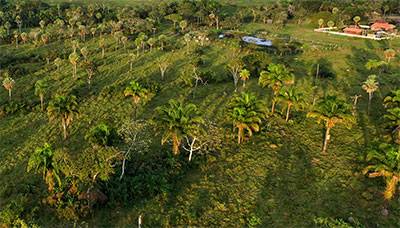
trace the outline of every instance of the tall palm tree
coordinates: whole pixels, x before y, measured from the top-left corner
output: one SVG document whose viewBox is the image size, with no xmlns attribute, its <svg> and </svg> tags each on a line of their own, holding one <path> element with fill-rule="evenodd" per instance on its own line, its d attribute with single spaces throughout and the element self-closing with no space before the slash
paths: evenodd
<svg viewBox="0 0 400 228">
<path fill-rule="evenodd" d="M 384 55 L 388 63 L 390 63 L 391 59 L 393 59 L 396 55 L 396 51 L 393 49 L 388 49 L 384 51 Z"/>
<path fill-rule="evenodd" d="M 396 192 L 397 186 L 400 180 L 400 151 L 398 147 L 393 145 L 387 144 L 381 144 L 377 150 L 370 150 L 367 154 L 366 161 L 370 163 L 364 170 L 364 174 L 368 174 L 368 177 L 372 178 L 377 177 L 382 177 L 385 179 L 386 185 L 384 193 L 384 198 L 387 200 L 391 200 Z"/>
<path fill-rule="evenodd" d="M 71 95 L 72 96 L 57 96 L 49 103 L 48 110 L 48 114 L 50 118 L 50 120 L 60 119 L 63 131 L 64 140 L 67 139 L 68 135 L 68 128 L 72 123 L 74 116 L 79 113 L 78 110 L 78 105 L 77 100 L 75 96 Z"/>
<path fill-rule="evenodd" d="M 370 75 L 364 83 L 363 81 L 362 89 L 366 91 L 367 92 L 369 96 L 368 103 L 368 113 L 369 113 L 371 102 L 373 95 L 374 92 L 379 88 L 379 84 L 376 80 L 377 76 L 375 75 Z"/>
<path fill-rule="evenodd" d="M 6 76 L 2 83 L 4 88 L 8 91 L 9 95 L 9 100 L 11 100 L 12 94 L 12 90 L 15 84 L 15 82 L 8 74 L 8 72 L 5 73 Z"/>
<path fill-rule="evenodd" d="M 131 81 L 129 85 L 125 88 L 124 93 L 125 97 L 131 96 L 134 108 L 134 118 L 136 118 L 138 106 L 142 99 L 145 99 L 148 95 L 148 90 L 143 87 L 136 81 Z"/>
<path fill-rule="evenodd" d="M 58 72 L 60 68 L 63 62 L 64 61 L 60 58 L 56 58 L 54 61 L 55 66 L 56 65 L 57 70 Z"/>
<path fill-rule="evenodd" d="M 157 115 L 155 119 L 160 127 L 164 132 L 162 137 L 161 144 L 165 143 L 171 139 L 172 141 L 172 150 L 174 155 L 178 155 L 180 150 L 179 148 L 185 136 L 189 136 L 205 122 L 200 116 L 196 105 L 190 103 L 186 104 L 173 99 L 170 99 L 168 104 L 163 106 L 156 109 Z"/>
<path fill-rule="evenodd" d="M 158 37 L 158 41 L 160 44 L 160 49 L 163 50 L 164 50 L 165 43 L 167 39 L 167 36 L 163 34 L 162 34 Z"/>
<path fill-rule="evenodd" d="M 156 44 L 157 40 L 154 38 L 149 38 L 147 41 L 147 43 L 150 47 L 150 51 L 152 51 L 153 46 Z"/>
<path fill-rule="evenodd" d="M 289 119 L 290 113 L 292 107 L 294 106 L 298 106 L 303 100 L 303 94 L 298 91 L 296 87 L 292 86 L 287 88 L 284 87 L 280 92 L 280 94 L 278 98 L 283 101 L 287 104 L 286 115 L 286 119 L 285 117 L 286 123 Z"/>
<path fill-rule="evenodd" d="M 96 73 L 98 73 L 98 67 L 96 63 L 92 61 L 88 60 L 82 62 L 83 66 L 85 69 L 87 73 L 87 78 L 89 90 L 90 90 L 91 86 L 91 84 L 92 80 Z"/>
<path fill-rule="evenodd" d="M 46 91 L 47 93 L 48 86 L 47 82 L 44 80 L 38 80 L 35 84 L 35 95 L 38 96 L 39 96 L 41 104 L 41 109 L 43 112 L 44 108 L 44 98 Z"/>
<path fill-rule="evenodd" d="M 90 53 L 87 47 L 82 47 L 80 50 L 81 53 L 85 61 L 87 60 Z"/>
<path fill-rule="evenodd" d="M 75 52 L 73 52 L 73 53 L 69 55 L 69 60 L 70 62 L 73 66 L 73 77 L 76 78 L 77 72 L 77 65 L 79 61 L 79 55 Z"/>
<path fill-rule="evenodd" d="M 259 84 L 260 86 L 265 87 L 269 87 L 271 88 L 273 92 L 272 105 L 271 112 L 274 113 L 275 109 L 276 101 L 277 96 L 282 86 L 287 85 L 293 84 L 294 80 L 294 76 L 284 65 L 280 64 L 270 64 L 268 67 L 267 71 L 263 71 L 260 73 Z"/>
<path fill-rule="evenodd" d="M 48 186 L 48 191 L 51 192 L 54 190 L 54 180 L 55 178 L 60 188 L 61 186 L 61 180 L 60 175 L 61 173 L 58 167 L 57 162 L 55 162 L 54 155 L 55 153 L 49 144 L 45 143 L 43 147 L 37 147 L 33 154 L 31 156 L 28 163 L 27 171 L 42 172 L 43 178 Z"/>
<path fill-rule="evenodd" d="M 262 104 L 257 98 L 257 97 L 252 94 L 246 93 L 242 93 L 242 94 L 234 97 L 230 103 L 228 108 L 229 110 L 229 117 L 233 124 L 234 129 L 238 129 L 237 139 L 238 144 L 242 143 L 246 136 L 246 132 L 249 137 L 253 136 L 253 132 L 258 132 L 260 128 L 260 125 L 264 116 L 264 113 L 262 108 Z"/>
<path fill-rule="evenodd" d="M 245 87 L 246 83 L 247 79 L 248 81 L 250 77 L 250 73 L 247 69 L 243 69 L 240 73 L 240 77 L 243 82 L 243 87 Z"/>
<path fill-rule="evenodd" d="M 324 142 L 323 146 L 322 153 L 326 153 L 331 136 L 330 132 L 333 127 L 338 124 L 344 124 L 349 127 L 354 120 L 351 114 L 351 109 L 349 105 L 343 100 L 339 99 L 335 96 L 328 96 L 317 104 L 314 111 L 307 114 L 307 117 L 314 118 L 319 122 L 317 123 L 324 122 L 325 128 L 325 133 Z"/>
</svg>

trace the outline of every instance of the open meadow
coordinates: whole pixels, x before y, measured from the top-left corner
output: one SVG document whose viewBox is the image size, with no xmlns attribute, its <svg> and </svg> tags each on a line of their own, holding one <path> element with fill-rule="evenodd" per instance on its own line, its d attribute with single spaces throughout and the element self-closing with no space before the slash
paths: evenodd
<svg viewBox="0 0 400 228">
<path fill-rule="evenodd" d="M 399 53 L 387 61 L 387 50 L 400 51 L 400 38 L 379 41 L 350 38 L 314 32 L 320 16 L 328 14 L 330 8 L 301 15 L 306 19 L 298 24 L 298 16 L 287 17 L 284 23 L 264 23 L 261 17 L 245 11 L 243 18 L 228 23 L 228 18 L 256 5 L 277 4 L 271 1 L 222 1 L 205 13 L 206 19 L 192 15 L 188 8 L 165 5 L 165 13 L 153 14 L 159 3 L 139 0 L 109 0 L 107 9 L 97 4 L 93 11 L 85 8 L 93 1 L 83 1 L 79 20 L 71 22 L 77 9 L 66 1 L 65 7 L 57 13 L 58 0 L 48 0 L 50 15 L 59 15 L 64 22 L 60 28 L 50 16 L 43 16 L 43 24 L 23 26 L 19 34 L 17 24 L 11 28 L 18 35 L 0 39 L 0 78 L 5 89 L 0 89 L 0 227 L 38 226 L 43 227 L 135 227 L 139 222 L 145 227 L 400 227 L 400 204 L 396 185 L 391 199 L 383 195 L 391 179 L 369 178 L 364 171 L 369 164 L 366 153 L 382 143 L 398 146 L 387 119 L 388 107 L 383 101 L 391 92 L 399 89 L 400 81 Z M 331 129 L 328 150 L 321 152 L 327 132 L 325 122 L 329 115 L 319 123 L 313 117 L 322 101 L 331 95 L 340 100 L 333 110 L 342 104 L 350 120 L 348 124 L 339 114 L 333 117 L 339 119 Z M 275 48 L 266 48 L 240 42 L 243 34 L 272 40 Z M 262 78 L 272 72 L 278 64 L 291 78 L 273 83 L 270 78 L 263 87 Z M 363 86 L 369 75 L 375 75 L 379 84 L 370 102 Z M 291 101 L 284 92 L 274 93 L 276 87 L 294 88 L 299 97 Z M 149 11 L 124 8 L 114 9 L 114 3 L 122 7 L 149 4 Z M 194 151 L 192 159 L 188 161 L 190 142 L 199 141 L 199 149 Z M 24 40 L 22 34 L 36 31 L 42 35 Z M 367 68 L 369 60 L 384 62 L 379 67 Z M 180 20 L 164 19 L 173 14 L 182 14 Z M 62 97 L 74 100 L 62 107 Z M 232 72 L 236 63 L 241 67 L 235 76 Z M 213 19 L 221 15 L 221 27 Z M 270 8 L 278 12 L 287 5 Z M 245 102 L 243 111 L 238 111 L 240 102 Z M 172 100 L 179 103 L 169 110 Z M 0 8 L 13 7 L 1 2 Z M 353 98 L 361 94 L 355 106 Z M 293 104 L 290 114 L 287 108 L 289 103 Z M 249 76 L 244 76 L 243 69 L 247 69 Z M 232 33 L 232 37 L 217 37 Z M 46 158 L 36 156 L 45 152 Z M 209 13 L 217 14 L 208 20 Z M 105 28 L 97 27 L 104 22 Z"/>
</svg>

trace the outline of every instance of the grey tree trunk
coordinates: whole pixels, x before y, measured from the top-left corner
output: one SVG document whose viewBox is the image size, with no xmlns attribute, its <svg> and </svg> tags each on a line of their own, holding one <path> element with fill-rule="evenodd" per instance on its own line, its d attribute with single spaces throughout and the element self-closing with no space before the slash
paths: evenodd
<svg viewBox="0 0 400 228">
<path fill-rule="evenodd" d="M 325 153 L 327 152 L 328 146 L 330 139 L 330 132 L 331 128 L 329 127 L 326 128 L 324 143 L 322 153 L 326 154 Z"/>
</svg>

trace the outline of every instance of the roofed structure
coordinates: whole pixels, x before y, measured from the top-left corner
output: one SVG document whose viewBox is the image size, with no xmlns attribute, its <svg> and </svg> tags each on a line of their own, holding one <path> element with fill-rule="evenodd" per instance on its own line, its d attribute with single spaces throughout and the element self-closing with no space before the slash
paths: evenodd
<svg viewBox="0 0 400 228">
<path fill-rule="evenodd" d="M 375 23 L 371 25 L 371 30 L 374 31 L 382 31 L 380 30 L 391 32 L 396 28 L 396 26 L 388 23 L 384 21 L 379 21 L 375 22 Z"/>
<path fill-rule="evenodd" d="M 255 44 L 261 46 L 270 47 L 272 46 L 272 42 L 271 40 L 267 40 L 255 37 L 248 36 L 244 36 L 243 38 L 242 36 L 242 40 L 247 43 Z"/>
<path fill-rule="evenodd" d="M 355 26 L 351 26 L 353 27 L 346 27 L 343 31 L 346 33 L 350 34 L 361 35 L 363 33 L 363 29 L 360 28 Z"/>
</svg>

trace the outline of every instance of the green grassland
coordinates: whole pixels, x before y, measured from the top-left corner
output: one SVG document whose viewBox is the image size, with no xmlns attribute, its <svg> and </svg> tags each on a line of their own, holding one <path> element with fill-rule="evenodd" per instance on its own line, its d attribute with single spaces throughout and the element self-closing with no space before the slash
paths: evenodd
<svg viewBox="0 0 400 228">
<path fill-rule="evenodd" d="M 0 118 L 0 199 L 7 201 L 19 197 L 38 198 L 35 194 L 43 187 L 41 177 L 26 173 L 27 162 L 36 147 L 48 142 L 68 148 L 72 157 L 89 145 L 84 140 L 87 129 L 103 121 L 117 127 L 132 117 L 132 106 L 130 100 L 123 97 L 123 90 L 132 79 L 159 81 L 159 72 L 155 62 L 158 56 L 169 55 L 174 60 L 164 82 L 160 82 L 160 92 L 139 110 L 139 118 L 147 119 L 152 117 L 155 108 L 166 103 L 172 98 L 183 99 L 194 103 L 199 107 L 205 118 L 225 127 L 223 147 L 220 153 L 201 157 L 195 155 L 194 162 L 186 167 L 179 167 L 180 172 L 169 179 L 171 188 L 163 193 L 121 205 L 111 205 L 100 209 L 77 225 L 96 227 L 133 227 L 137 222 L 138 215 L 143 215 L 144 227 L 239 227 L 257 224 L 263 227 L 313 227 L 315 217 L 346 219 L 352 218 L 368 227 L 379 227 L 399 226 L 399 203 L 397 199 L 388 203 L 389 215 L 385 217 L 380 214 L 384 203 L 382 196 L 383 180 L 368 180 L 361 172 L 360 158 L 367 143 L 382 136 L 382 99 L 389 91 L 398 87 L 400 81 L 398 58 L 394 61 L 392 73 L 379 75 L 380 87 L 373 101 L 371 115 L 366 114 L 367 99 L 360 86 L 370 73 L 363 66 L 369 57 L 383 58 L 383 50 L 388 47 L 400 49 L 400 41 L 394 40 L 381 42 L 347 38 L 312 32 L 312 27 L 290 24 L 285 28 L 277 30 L 263 24 L 247 24 L 241 30 L 251 33 L 261 30 L 271 31 L 270 35 L 288 34 L 303 44 L 303 53 L 287 58 L 268 54 L 272 62 L 287 62 L 296 75 L 296 83 L 300 86 L 308 101 L 312 99 L 312 80 L 307 65 L 320 58 L 328 59 L 337 75 L 335 79 L 325 83 L 323 94 L 336 94 L 349 101 L 351 95 L 364 94 L 359 106 L 358 122 L 350 130 L 338 125 L 333 129 L 331 142 L 328 154 L 324 155 L 320 153 L 323 136 L 322 126 L 307 118 L 305 112 L 293 112 L 293 119 L 287 123 L 279 116 L 268 119 L 262 131 L 242 145 L 236 145 L 231 126 L 226 120 L 224 107 L 233 95 L 234 86 L 232 82 L 211 83 L 200 86 L 192 97 L 193 89 L 179 83 L 180 70 L 190 61 L 184 48 L 169 52 L 157 50 L 149 51 L 134 61 L 134 70 L 130 73 L 128 52 L 135 51 L 116 48 L 112 37 L 107 37 L 106 59 L 101 59 L 97 38 L 91 39 L 84 44 L 91 52 L 90 58 L 100 64 L 99 74 L 95 76 L 91 90 L 87 88 L 84 70 L 78 69 L 78 79 L 72 79 L 72 68 L 67 59 L 71 49 L 69 41 L 57 41 L 38 47 L 28 44 L 16 48 L 12 45 L 0 45 L 2 55 L 15 57 L 12 64 L 25 70 L 16 78 L 13 101 L 26 101 L 36 108 Z M 33 83 L 39 79 L 50 80 L 50 94 L 46 95 L 46 102 L 56 94 L 70 93 L 79 94 L 80 113 L 72 125 L 71 137 L 66 142 L 62 142 L 58 123 L 49 122 L 47 115 L 40 111 L 38 98 L 34 94 Z M 228 59 L 225 40 L 215 40 L 206 48 L 202 57 L 205 61 L 204 68 L 221 75 L 227 74 L 225 67 Z M 271 92 L 258 86 L 258 78 L 253 74 L 245 90 L 255 93 L 269 105 Z M 61 53 L 64 63 L 58 72 L 53 65 L 48 65 L 40 55 L 50 51 Z M 57 219 L 44 212 L 39 220 L 45 227 L 62 226 Z M 160 135 L 154 137 L 154 153 L 169 154 L 169 146 L 159 146 Z M 0 102 L 8 99 L 7 91 L 0 89 Z M 337 49 L 325 51 L 324 46 L 329 44 L 337 45 Z M 37 206 L 32 200 L 25 205 Z M 122 1 L 127 3 L 139 1 Z"/>
</svg>

